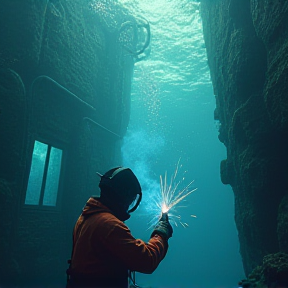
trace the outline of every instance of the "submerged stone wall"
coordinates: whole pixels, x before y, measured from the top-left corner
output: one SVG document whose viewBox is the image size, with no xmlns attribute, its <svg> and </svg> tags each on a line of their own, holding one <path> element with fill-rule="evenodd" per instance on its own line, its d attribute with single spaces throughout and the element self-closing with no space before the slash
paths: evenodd
<svg viewBox="0 0 288 288">
<path fill-rule="evenodd" d="M 67 261 L 71 252 L 71 235 L 73 226 L 85 202 L 90 195 L 98 193 L 98 180 L 95 171 L 104 172 L 121 161 L 119 142 L 124 135 L 129 122 L 130 90 L 137 39 L 137 21 L 126 11 L 118 7 L 115 0 L 113 6 L 98 5 L 100 1 L 76 0 L 24 0 L 1 0 L 0 11 L 0 197 L 0 286 L 46 287 L 50 285 L 64 286 Z M 56 207 L 28 206 L 24 203 L 32 159 L 33 147 L 35 140 L 62 147 L 63 153 L 60 184 Z"/>
<path fill-rule="evenodd" d="M 201 7 L 204 35 L 212 81 L 216 100 L 215 119 L 220 122 L 219 139 L 227 148 L 227 158 L 221 162 L 221 178 L 223 183 L 231 185 L 235 196 L 235 219 L 239 235 L 240 247 L 244 268 L 247 275 L 258 265 L 262 264 L 263 259 L 266 255 L 281 252 L 288 253 L 288 117 L 288 1 L 260 0 L 225 0 L 219 1 L 201 0 Z"/>
</svg>

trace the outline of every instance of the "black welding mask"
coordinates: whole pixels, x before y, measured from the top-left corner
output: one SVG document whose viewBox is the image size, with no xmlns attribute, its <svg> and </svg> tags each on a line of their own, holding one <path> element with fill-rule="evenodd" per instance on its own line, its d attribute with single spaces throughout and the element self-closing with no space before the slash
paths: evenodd
<svg viewBox="0 0 288 288">
<path fill-rule="evenodd" d="M 129 219 L 131 213 L 135 211 L 138 207 L 141 201 L 142 197 L 142 193 L 140 184 L 137 178 L 131 169 L 123 167 L 116 167 L 108 171 L 103 175 L 97 173 L 101 178 L 99 185 L 101 190 L 101 194 L 100 198 L 105 206 L 111 209 L 114 214 L 122 221 Z"/>
</svg>

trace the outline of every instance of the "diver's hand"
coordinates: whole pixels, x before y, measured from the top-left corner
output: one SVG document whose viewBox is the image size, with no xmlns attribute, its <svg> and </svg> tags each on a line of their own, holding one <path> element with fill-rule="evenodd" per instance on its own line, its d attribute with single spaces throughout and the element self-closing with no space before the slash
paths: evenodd
<svg viewBox="0 0 288 288">
<path fill-rule="evenodd" d="M 152 233 L 151 237 L 152 237 L 156 234 L 158 234 L 163 237 L 163 238 L 167 240 L 172 237 L 173 231 L 173 229 L 170 223 L 169 222 L 168 217 L 168 213 L 162 213 L 161 217 L 153 232 Z"/>
</svg>

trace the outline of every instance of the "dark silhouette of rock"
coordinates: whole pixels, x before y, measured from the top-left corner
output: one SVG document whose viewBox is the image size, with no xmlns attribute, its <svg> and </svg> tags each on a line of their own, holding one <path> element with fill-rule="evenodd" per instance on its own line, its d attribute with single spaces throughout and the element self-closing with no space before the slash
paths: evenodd
<svg viewBox="0 0 288 288">
<path fill-rule="evenodd" d="M 235 219 L 239 235 L 240 247 L 245 272 L 247 276 L 271 254 L 282 252 L 288 252 L 288 204 L 287 200 L 288 190 L 288 15 L 288 1 L 260 0 L 225 0 L 221 1 L 201 0 L 201 9 L 204 34 L 209 64 L 216 100 L 216 119 L 220 121 L 219 140 L 224 143 L 227 148 L 227 158 L 221 162 L 221 176 L 223 184 L 231 184 L 235 197 Z"/>
</svg>

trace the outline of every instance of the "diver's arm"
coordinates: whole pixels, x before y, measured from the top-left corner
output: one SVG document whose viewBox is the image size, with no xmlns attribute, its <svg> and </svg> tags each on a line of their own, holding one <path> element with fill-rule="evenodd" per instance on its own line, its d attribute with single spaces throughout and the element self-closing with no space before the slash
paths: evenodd
<svg viewBox="0 0 288 288">
<path fill-rule="evenodd" d="M 168 241 L 162 236 L 156 233 L 151 237 L 148 243 L 146 243 L 140 239 L 135 239 L 128 228 L 123 222 L 114 220 L 112 223 L 106 223 L 106 225 L 111 225 L 110 233 L 106 235 L 105 240 L 103 243 L 108 250 L 119 258 L 123 263 L 129 270 L 134 271 L 150 274 L 156 269 L 165 256 L 167 252 L 168 248 Z"/>
</svg>

